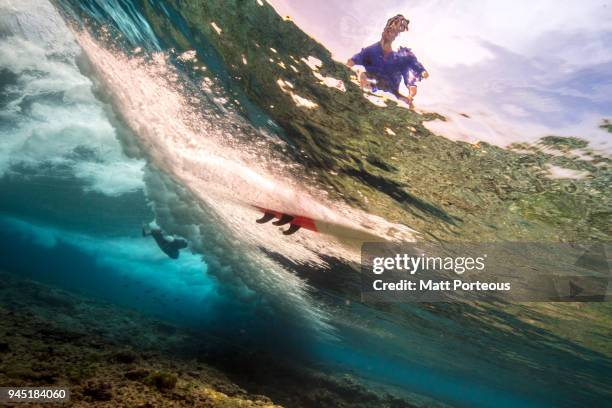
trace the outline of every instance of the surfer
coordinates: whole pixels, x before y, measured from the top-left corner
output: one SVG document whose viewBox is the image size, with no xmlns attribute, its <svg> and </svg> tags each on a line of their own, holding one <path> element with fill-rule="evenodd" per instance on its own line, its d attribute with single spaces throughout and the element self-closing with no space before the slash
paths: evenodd
<svg viewBox="0 0 612 408">
<path fill-rule="evenodd" d="M 398 99 L 404 101 L 413 109 L 413 100 L 417 92 L 416 82 L 428 78 L 429 74 L 410 49 L 405 47 L 400 47 L 398 51 L 393 51 L 392 44 L 400 32 L 408 31 L 409 20 L 399 13 L 388 20 L 381 36 L 381 40 L 361 50 L 347 61 L 348 67 L 359 66 L 365 68 L 358 71 L 358 76 L 362 89 L 375 91 L 380 89 L 394 94 Z M 409 91 L 408 97 L 400 94 L 399 89 L 402 78 Z"/>
<path fill-rule="evenodd" d="M 170 238 L 165 237 L 161 230 L 157 227 L 151 227 L 150 225 L 144 224 L 142 230 L 143 237 L 150 235 L 152 236 L 161 250 L 172 259 L 177 259 L 179 256 L 179 250 L 187 247 L 188 245 L 187 241 L 181 238 L 169 237 Z"/>
</svg>

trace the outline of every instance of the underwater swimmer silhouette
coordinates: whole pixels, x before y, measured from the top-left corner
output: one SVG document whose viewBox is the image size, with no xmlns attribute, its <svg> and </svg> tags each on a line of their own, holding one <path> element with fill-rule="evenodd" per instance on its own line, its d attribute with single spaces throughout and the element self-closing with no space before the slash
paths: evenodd
<svg viewBox="0 0 612 408">
<path fill-rule="evenodd" d="M 359 79 L 362 89 L 378 89 L 392 93 L 399 99 L 407 103 L 412 109 L 414 97 L 417 91 L 416 82 L 429 77 L 428 73 L 409 48 L 400 47 L 398 51 L 393 51 L 392 44 L 400 32 L 408 31 L 409 20 L 398 14 L 388 20 L 381 36 L 381 40 L 361 50 L 347 61 L 347 66 L 352 67 L 356 65 L 364 67 L 365 71 L 358 72 Z M 402 77 L 409 92 L 409 96 L 400 95 L 399 88 Z"/>
<path fill-rule="evenodd" d="M 181 238 L 173 238 L 175 237 L 167 238 L 165 237 L 160 229 L 156 227 L 151 227 L 145 224 L 142 229 L 143 238 L 144 237 L 151 235 L 154 239 L 161 250 L 172 259 L 178 259 L 180 249 L 185 249 L 188 245 L 187 241 Z"/>
</svg>

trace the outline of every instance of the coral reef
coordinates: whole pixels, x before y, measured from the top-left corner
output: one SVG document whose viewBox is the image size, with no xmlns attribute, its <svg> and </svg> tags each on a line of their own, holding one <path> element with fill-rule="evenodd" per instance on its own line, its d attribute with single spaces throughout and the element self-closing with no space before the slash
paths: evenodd
<svg viewBox="0 0 612 408">
<path fill-rule="evenodd" d="M 3 284 L 0 292 L 0 386 L 65 386 L 71 389 L 71 406 L 128 407 L 268 407 L 283 405 L 294 407 L 329 406 L 356 407 L 411 407 L 408 402 L 388 394 L 370 391 L 353 379 L 335 377 L 315 369 L 257 354 L 250 354 L 240 350 L 227 350 L 204 334 L 176 327 L 109 304 L 104 304 L 35 282 L 19 278 L 12 274 L 0 272 Z M 168 326 L 174 330 L 169 335 Z"/>
</svg>

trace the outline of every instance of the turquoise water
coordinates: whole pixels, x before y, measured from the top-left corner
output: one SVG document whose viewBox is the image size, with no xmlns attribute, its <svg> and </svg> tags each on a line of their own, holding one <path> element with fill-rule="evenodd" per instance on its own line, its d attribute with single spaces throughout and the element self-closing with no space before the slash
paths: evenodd
<svg viewBox="0 0 612 408">
<path fill-rule="evenodd" d="M 356 303 L 346 303 L 331 291 L 300 287 L 290 293 L 274 278 L 256 287 L 235 271 L 248 268 L 249 254 L 228 254 L 232 246 L 191 245 L 175 262 L 164 255 L 152 239 L 141 236 L 141 224 L 152 220 L 190 238 L 185 224 L 206 224 L 206 234 L 201 239 L 222 242 L 224 226 L 214 222 L 213 214 L 176 181 L 170 181 L 137 145 L 135 135 L 99 94 L 91 91 L 93 75 L 78 64 L 79 49 L 75 42 L 53 43 L 56 52 L 48 53 L 39 44 L 48 35 L 71 36 L 51 6 L 44 6 L 12 36 L 0 39 L 0 55 L 18 57 L 1 59 L 2 112 L 0 162 L 0 258 L 6 270 L 149 314 L 221 339 L 230 347 L 249 347 L 292 361 L 311 361 L 338 375 L 347 373 L 395 391 L 417 394 L 456 406 L 500 407 L 531 406 L 587 406 L 599 403 L 602 397 L 587 386 L 606 384 L 612 368 L 605 358 L 524 326 L 505 316 L 518 329 L 513 335 L 492 333 L 468 320 L 448 318 L 444 313 L 408 306 L 400 310 L 411 318 L 404 318 Z M 138 47 L 151 51 L 163 51 L 173 46 L 167 39 L 156 37 L 139 10 L 141 2 L 128 0 L 92 1 L 77 2 L 61 1 L 64 12 L 84 13 L 100 23 L 112 25 L 126 37 L 130 49 Z M 240 101 L 241 119 L 281 140 L 285 136 L 258 107 L 249 102 L 225 70 L 219 56 L 211 49 L 197 49 L 197 53 L 228 94 Z M 167 4 L 152 2 L 163 9 L 170 24 L 190 36 L 183 23 Z M 256 276 L 275 276 L 271 268 Z M 588 359 L 567 351 L 580 350 Z"/>
<path fill-rule="evenodd" d="M 428 364 L 427 358 L 418 356 L 419 350 L 411 350 L 400 344 L 380 344 L 376 338 L 367 338 L 362 331 L 341 328 L 342 341 L 312 341 L 307 344 L 298 344 L 297 340 L 290 346 L 289 341 L 296 333 L 289 333 L 285 328 L 267 324 L 255 315 L 250 314 L 249 305 L 235 302 L 219 293 L 219 284 L 203 270 L 200 258 L 185 251 L 177 262 L 162 255 L 152 240 L 144 239 L 138 235 L 138 225 L 123 218 L 109 217 L 103 207 L 95 215 L 102 226 L 120 223 L 124 226 L 133 225 L 133 231 L 100 233 L 84 232 L 97 227 L 84 224 L 81 232 L 77 227 L 63 230 L 51 225 L 40 217 L 30 217 L 20 213 L 18 218 L 4 215 L 0 220 L 1 255 L 5 267 L 23 276 L 58 286 L 163 318 L 168 321 L 200 330 L 210 335 L 226 338 L 230 346 L 256 346 L 265 351 L 275 350 L 283 359 L 282 346 L 295 360 L 304 352 L 309 360 L 327 363 L 330 368 L 381 383 L 418 393 L 464 406 L 489 406 L 493 400 L 496 406 L 546 406 L 542 399 L 540 404 L 527 400 L 524 395 L 508 393 L 508 388 L 517 388 L 517 383 L 487 387 L 481 375 L 496 370 L 496 366 L 476 360 L 467 359 L 473 378 L 444 372 L 444 368 Z M 466 352 L 460 345 L 441 342 L 434 347 L 456 359 L 453 364 L 465 359 L 461 354 Z M 140 209 L 146 213 L 143 200 L 135 199 L 126 202 L 134 205 L 130 210 Z M 369 318 L 371 313 L 356 305 L 354 314 Z M 70 219 L 70 214 L 56 214 L 55 223 L 64 217 Z M 18 213 L 13 209 L 2 207 L 3 214 Z M 282 344 L 275 344 L 273 338 L 283 338 Z M 392 324 L 388 324 L 387 330 L 399 330 Z M 31 213 L 44 213 L 33 208 Z M 422 342 L 432 342 L 423 336 Z M 270 336 L 276 330 L 277 335 Z"/>
</svg>

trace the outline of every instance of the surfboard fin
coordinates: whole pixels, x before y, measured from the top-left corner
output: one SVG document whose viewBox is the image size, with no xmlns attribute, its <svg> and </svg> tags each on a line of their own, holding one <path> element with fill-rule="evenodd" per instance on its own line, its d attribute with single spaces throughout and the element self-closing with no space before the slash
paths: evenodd
<svg viewBox="0 0 612 408">
<path fill-rule="evenodd" d="M 301 226 L 295 224 L 291 224 L 289 228 L 282 233 L 285 235 L 289 235 L 293 234 L 298 231 L 301 227 Z"/>
<path fill-rule="evenodd" d="M 294 219 L 294 217 L 287 214 L 283 214 L 279 220 L 272 223 L 273 225 L 280 226 L 284 225 L 290 222 Z"/>
<path fill-rule="evenodd" d="M 274 215 L 273 213 L 265 212 L 263 216 L 260 218 L 256 220 L 256 222 L 262 224 L 268 222 L 276 217 Z"/>
</svg>

